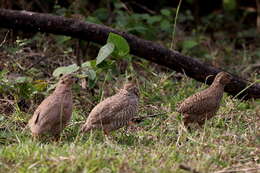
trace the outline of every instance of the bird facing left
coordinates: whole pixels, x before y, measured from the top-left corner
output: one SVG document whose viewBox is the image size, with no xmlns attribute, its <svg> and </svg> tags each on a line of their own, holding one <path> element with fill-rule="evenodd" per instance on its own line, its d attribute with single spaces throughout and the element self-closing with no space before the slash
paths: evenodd
<svg viewBox="0 0 260 173">
<path fill-rule="evenodd" d="M 46 98 L 41 103 L 35 111 L 32 117 L 29 121 L 28 124 L 30 128 L 31 132 L 34 137 L 41 135 L 48 134 L 48 135 L 59 136 L 61 132 L 71 119 L 73 103 L 71 87 L 72 85 L 75 81 L 75 77 L 71 74 L 68 74 L 61 77 L 53 93 Z"/>
</svg>

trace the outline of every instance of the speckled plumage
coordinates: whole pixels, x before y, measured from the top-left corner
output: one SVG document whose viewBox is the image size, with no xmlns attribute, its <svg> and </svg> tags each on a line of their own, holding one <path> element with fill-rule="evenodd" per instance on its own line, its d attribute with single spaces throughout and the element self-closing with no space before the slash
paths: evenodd
<svg viewBox="0 0 260 173">
<path fill-rule="evenodd" d="M 89 131 L 92 129 L 98 129 L 96 128 L 103 129 L 106 135 L 107 134 L 111 131 L 116 130 L 120 128 L 129 124 L 133 118 L 137 113 L 138 108 L 139 94 L 138 88 L 133 84 L 131 83 L 127 83 L 129 84 L 125 84 L 123 88 L 116 94 L 115 95 L 108 98 L 96 105 L 90 113 L 85 124 L 83 125 L 81 130 L 85 132 Z"/>
<path fill-rule="evenodd" d="M 49 96 L 45 99 L 42 102 L 38 107 L 34 113 L 28 124 L 32 133 L 33 136 L 36 136 L 44 134 L 59 135 L 60 133 L 70 120 L 71 119 L 72 111 L 72 95 L 71 86 L 74 82 L 74 77 L 70 74 L 62 77 L 59 81 L 54 92 Z"/>
<path fill-rule="evenodd" d="M 225 85 L 229 83 L 231 79 L 231 75 L 225 72 L 221 72 L 219 73 L 218 73 L 210 87 L 189 97 L 183 101 L 177 109 L 177 111 L 183 114 L 184 116 L 184 124 L 186 125 L 190 123 L 197 122 L 201 125 L 203 125 L 206 119 L 210 119 L 211 118 L 215 115 L 219 108 L 221 99 L 223 95 Z"/>
</svg>

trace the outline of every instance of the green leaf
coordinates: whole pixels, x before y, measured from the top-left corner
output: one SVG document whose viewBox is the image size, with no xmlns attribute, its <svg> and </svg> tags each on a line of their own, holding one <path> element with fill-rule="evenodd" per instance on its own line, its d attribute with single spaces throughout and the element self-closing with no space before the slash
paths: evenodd
<svg viewBox="0 0 260 173">
<path fill-rule="evenodd" d="M 101 47 L 98 53 L 98 55 L 96 59 L 96 65 L 100 64 L 100 63 L 106 59 L 114 50 L 115 49 L 115 45 L 112 43 L 109 43 L 105 44 L 105 45 Z"/>
<path fill-rule="evenodd" d="M 135 27 L 131 27 L 126 30 L 129 32 L 135 31 L 140 33 L 145 34 L 145 32 L 149 31 L 147 30 L 149 29 L 143 26 L 133 26 Z"/>
<path fill-rule="evenodd" d="M 104 21 L 108 19 L 109 15 L 109 10 L 105 8 L 98 8 L 92 15 L 99 19 L 99 20 Z"/>
<path fill-rule="evenodd" d="M 97 80 L 90 80 L 89 78 L 88 83 L 88 88 L 90 88 L 90 89 L 95 87 L 96 83 Z"/>
<path fill-rule="evenodd" d="M 161 12 L 161 14 L 168 17 L 171 16 L 171 11 L 168 9 L 163 9 L 159 12 Z"/>
<path fill-rule="evenodd" d="M 162 20 L 162 22 L 160 24 L 160 28 L 165 31 L 171 31 L 171 27 L 172 27 L 170 22 L 167 20 Z"/>
<path fill-rule="evenodd" d="M 55 36 L 55 37 L 57 44 L 63 44 L 68 41 L 71 40 L 71 37 L 67 36 Z"/>
<path fill-rule="evenodd" d="M 193 0 L 186 0 L 187 3 L 192 4 L 193 2 Z"/>
<path fill-rule="evenodd" d="M 102 22 L 97 18 L 92 16 L 88 16 L 86 19 L 86 21 L 90 22 L 88 23 L 102 24 Z"/>
<path fill-rule="evenodd" d="M 188 50 L 198 45 L 198 43 L 196 41 L 192 40 L 186 40 L 188 41 L 184 41 L 182 44 L 183 49 Z"/>
<path fill-rule="evenodd" d="M 96 72 L 92 69 L 89 69 L 85 71 L 85 73 L 88 77 L 90 80 L 95 80 L 96 76 Z"/>
<path fill-rule="evenodd" d="M 44 91 L 44 90 L 47 86 L 48 85 L 46 81 L 42 80 L 38 80 L 34 81 L 34 84 L 33 85 L 37 91 Z"/>
<path fill-rule="evenodd" d="M 148 24 L 153 24 L 162 20 L 162 16 L 152 16 L 147 20 Z"/>
<path fill-rule="evenodd" d="M 96 60 L 89 60 L 91 61 L 87 61 L 81 64 L 81 67 L 84 68 L 90 68 L 88 67 L 95 68 L 96 66 Z"/>
<path fill-rule="evenodd" d="M 130 50 L 130 48 L 128 44 L 128 43 L 125 38 L 119 35 L 114 33 L 110 33 L 107 40 L 107 43 L 111 43 L 114 44 L 115 48 L 115 53 L 119 56 L 124 56 L 128 54 L 129 54 Z"/>
<path fill-rule="evenodd" d="M 15 81 L 15 83 L 21 83 L 32 82 L 32 79 L 29 77 L 18 77 Z"/>
<path fill-rule="evenodd" d="M 63 74 L 69 74 L 74 72 L 78 70 L 79 68 L 80 67 L 75 64 L 73 64 L 68 66 L 58 67 L 58 68 L 54 70 L 53 75 L 53 76 L 57 77 L 61 75 L 61 74 L 65 75 Z"/>
<path fill-rule="evenodd" d="M 236 0 L 223 0 L 223 6 L 225 10 L 230 11 L 235 10 L 236 6 Z"/>
</svg>

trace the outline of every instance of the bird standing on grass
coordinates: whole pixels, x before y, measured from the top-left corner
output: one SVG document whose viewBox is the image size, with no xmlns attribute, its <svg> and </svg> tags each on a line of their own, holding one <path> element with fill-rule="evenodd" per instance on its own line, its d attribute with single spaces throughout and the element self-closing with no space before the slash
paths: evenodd
<svg viewBox="0 0 260 173">
<path fill-rule="evenodd" d="M 197 122 L 200 126 L 204 124 L 206 119 L 210 119 L 211 118 L 215 115 L 219 108 L 221 99 L 223 95 L 225 85 L 229 83 L 231 80 L 231 75 L 225 72 L 221 72 L 216 75 L 216 76 L 213 82 L 210 87 L 189 97 L 183 101 L 177 109 L 178 112 L 183 114 L 184 116 L 184 124 L 187 125 L 191 123 Z"/>
<path fill-rule="evenodd" d="M 88 117 L 85 124 L 82 126 L 81 131 L 86 132 L 87 132 L 93 129 L 103 129 L 104 133 L 108 135 L 110 131 L 116 130 L 124 126 L 131 124 L 132 122 L 131 120 L 136 116 L 138 109 L 139 95 L 139 91 L 135 84 L 131 83 L 128 83 L 124 85 L 124 86 L 118 93 L 113 96 L 110 97 L 101 102 L 93 108 Z"/>
<path fill-rule="evenodd" d="M 34 113 L 28 124 L 32 133 L 34 137 L 45 134 L 50 134 L 54 136 L 59 136 L 60 133 L 68 123 L 70 121 L 72 113 L 72 104 L 73 106 L 72 95 L 71 87 L 75 80 L 75 79 L 72 74 L 70 74 L 62 76 L 58 83 L 54 92 L 44 100 L 42 102 L 38 107 Z"/>
</svg>

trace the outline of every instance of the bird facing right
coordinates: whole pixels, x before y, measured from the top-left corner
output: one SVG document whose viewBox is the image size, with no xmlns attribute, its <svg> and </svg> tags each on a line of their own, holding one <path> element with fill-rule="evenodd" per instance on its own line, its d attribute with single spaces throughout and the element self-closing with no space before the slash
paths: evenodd
<svg viewBox="0 0 260 173">
<path fill-rule="evenodd" d="M 103 129 L 104 133 L 108 135 L 110 131 L 116 130 L 131 123 L 131 121 L 137 113 L 138 108 L 139 96 L 139 91 L 135 84 L 131 83 L 128 83 L 124 85 L 124 87 L 116 94 L 108 98 L 96 105 L 90 113 L 85 124 L 82 127 L 81 131 L 86 132 L 87 132 L 93 129 Z"/>
<path fill-rule="evenodd" d="M 216 75 L 216 76 L 213 82 L 210 87 L 189 97 L 183 101 L 177 109 L 178 112 L 183 114 L 184 116 L 184 124 L 187 125 L 190 123 L 192 123 L 196 122 L 200 125 L 202 125 L 206 122 L 204 121 L 211 118 L 215 115 L 219 108 L 221 99 L 223 95 L 224 91 L 224 87 L 231 81 L 231 75 L 225 72 L 221 72 Z"/>
</svg>

